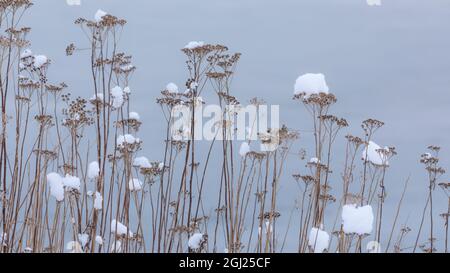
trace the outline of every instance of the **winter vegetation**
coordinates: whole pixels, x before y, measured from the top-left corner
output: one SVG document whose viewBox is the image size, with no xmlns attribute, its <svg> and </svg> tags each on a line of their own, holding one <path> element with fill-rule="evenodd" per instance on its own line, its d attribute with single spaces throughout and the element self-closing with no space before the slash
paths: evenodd
<svg viewBox="0 0 450 273">
<path fill-rule="evenodd" d="M 305 158 L 305 151 L 297 152 L 298 173 L 285 173 L 285 165 L 294 143 L 303 141 L 294 123 L 258 133 L 258 140 L 234 141 L 225 140 L 199 141 L 173 139 L 170 133 L 172 123 L 171 110 L 178 105 L 187 105 L 193 109 L 197 103 L 205 103 L 201 96 L 206 92 L 213 94 L 218 105 L 240 105 L 231 86 L 241 54 L 230 52 L 227 46 L 194 41 L 187 43 L 180 52 L 186 56 L 187 78 L 183 89 L 172 82 L 164 87 L 153 106 L 162 109 L 160 118 L 147 121 L 133 111 L 131 79 L 137 68 L 132 63 L 132 57 L 121 51 L 119 39 L 127 21 L 100 10 L 87 19 L 76 19 L 75 24 L 87 37 L 80 45 L 70 44 L 66 49 L 67 58 L 82 58 L 90 73 L 91 97 L 81 98 L 60 79 L 47 79 L 47 72 L 53 68 L 50 51 L 45 55 L 34 54 L 27 36 L 31 28 L 21 26 L 20 20 L 32 6 L 31 0 L 0 0 L 0 83 L 2 108 L 0 142 L 0 253 L 197 253 L 271 253 L 292 251 L 304 253 L 448 252 L 448 218 L 450 211 L 449 183 L 444 180 L 445 171 L 439 164 L 440 148 L 432 145 L 419 159 L 429 180 L 424 182 L 424 210 L 411 217 L 419 217 L 422 224 L 414 227 L 400 226 L 397 221 L 404 196 L 388 196 L 389 168 L 395 162 L 396 148 L 376 145 L 377 132 L 383 129 L 384 122 L 371 118 L 355 126 L 358 135 L 348 135 L 350 125 L 345 119 L 332 114 L 332 106 L 338 102 L 323 74 L 309 74 L 298 76 L 293 89 L 284 93 L 311 114 L 303 118 L 313 127 L 314 149 L 308 152 L 312 158 Z M 162 122 L 168 130 L 161 133 L 161 143 L 147 143 L 139 137 L 139 129 L 147 122 Z M 291 211 L 279 207 L 281 183 L 296 183 L 299 189 Z M 146 145 L 163 145 L 165 153 L 148 155 L 144 153 Z M 338 137 L 346 140 L 345 154 L 334 154 L 334 148 Z M 288 232 L 294 233 L 295 250 L 285 248 Z M 448 203 L 448 211 L 435 211 L 435 202 Z M 213 183 L 219 186 L 214 196 L 205 196 L 206 191 Z M 345 165 L 332 166 L 332 158 L 344 158 Z M 385 207 L 386 197 L 397 201 L 399 206 Z M 249 102 L 258 107 L 266 103 L 262 99 L 254 98 Z M 225 134 L 229 123 L 217 124 L 220 133 Z M 395 210 L 396 219 L 387 219 L 386 210 Z M 415 243 L 411 246 L 402 244 L 408 235 Z M 438 229 L 443 230 L 444 238 L 434 238 Z M 280 227 L 279 220 L 284 217 L 290 223 Z M 199 145 L 206 146 L 207 154 L 199 153 Z M 443 248 L 435 246 L 436 239 L 442 242 Z M 375 6 L 381 1 L 367 1 Z"/>
</svg>

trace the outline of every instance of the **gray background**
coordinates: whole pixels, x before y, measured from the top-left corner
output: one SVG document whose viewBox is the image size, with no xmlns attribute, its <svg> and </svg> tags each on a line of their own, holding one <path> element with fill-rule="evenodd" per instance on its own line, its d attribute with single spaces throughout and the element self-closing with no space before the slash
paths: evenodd
<svg viewBox="0 0 450 273">
<path fill-rule="evenodd" d="M 388 195 L 386 221 L 390 223 L 405 180 L 411 174 L 411 182 L 402 212 L 400 224 L 406 223 L 415 230 L 425 202 L 427 186 L 426 174 L 418 159 L 429 144 L 442 145 L 442 167 L 450 167 L 449 115 L 450 57 L 450 0 L 384 0 L 382 7 L 369 7 L 364 0 L 176 0 L 82 0 L 82 6 L 68 6 L 65 0 L 37 0 L 23 22 L 33 27 L 30 37 L 34 54 L 47 54 L 53 62 L 49 75 L 53 82 L 65 81 L 74 95 L 91 96 L 93 92 L 89 74 L 89 56 L 79 52 L 76 57 L 65 57 L 65 46 L 74 41 L 79 47 L 88 46 L 87 41 L 78 27 L 72 24 L 77 17 L 93 18 L 98 8 L 128 20 L 120 46 L 122 50 L 134 56 L 134 63 L 138 68 L 132 81 L 134 111 L 139 112 L 144 123 L 139 136 L 145 141 L 143 154 L 154 160 L 160 160 L 162 155 L 163 124 L 159 107 L 155 105 L 155 99 L 168 82 L 174 82 L 182 87 L 187 75 L 184 65 L 184 56 L 180 50 L 188 41 L 197 40 L 228 45 L 230 50 L 243 53 L 234 84 L 234 94 L 243 102 L 257 95 L 270 103 L 280 105 L 282 122 L 304 133 L 295 149 L 312 149 L 310 118 L 300 105 L 292 101 L 293 85 L 298 75 L 310 72 L 320 72 L 325 74 L 331 90 L 338 98 L 338 104 L 333 107 L 332 112 L 347 119 L 352 127 L 341 134 L 332 163 L 337 175 L 342 171 L 344 145 L 343 138 L 346 133 L 361 134 L 360 122 L 369 117 L 383 120 L 387 124 L 374 138 L 379 145 L 395 145 L 399 154 L 392 162 L 387 178 Z M 284 197 L 280 209 L 287 218 L 297 194 L 291 174 L 305 171 L 304 164 L 293 154 L 289 159 L 280 194 Z M 436 214 L 446 209 L 447 201 L 442 191 L 438 188 Z M 442 248 L 443 222 L 440 217 L 436 222 L 436 233 Z M 333 183 L 339 189 L 341 180 L 336 176 Z M 212 185 L 209 189 L 212 197 L 217 195 Z M 409 237 L 409 244 L 415 237 L 414 231 Z M 218 184 L 213 175 L 209 183 Z M 296 246 L 295 240 L 291 240 L 291 248 Z M 330 210 L 329 214 L 334 216 L 336 212 Z M 296 229 L 291 235 L 296 237 Z"/>
</svg>

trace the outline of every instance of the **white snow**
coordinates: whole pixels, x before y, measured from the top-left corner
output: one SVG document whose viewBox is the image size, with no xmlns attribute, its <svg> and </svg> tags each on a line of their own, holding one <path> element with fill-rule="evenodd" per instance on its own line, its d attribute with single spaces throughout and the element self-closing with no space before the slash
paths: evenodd
<svg viewBox="0 0 450 273">
<path fill-rule="evenodd" d="M 178 87 L 177 85 L 173 83 L 169 83 L 166 87 L 166 90 L 170 93 L 178 93 L 179 91 Z"/>
<path fill-rule="evenodd" d="M 250 147 L 248 143 L 246 142 L 244 142 L 243 144 L 242 142 L 239 153 L 241 157 L 246 157 L 247 155 L 250 151 Z"/>
<path fill-rule="evenodd" d="M 203 241 L 203 237 L 204 235 L 200 233 L 195 233 L 189 238 L 188 243 L 188 247 L 193 250 L 197 250 L 200 249 L 201 245 Z"/>
<path fill-rule="evenodd" d="M 188 49 L 193 50 L 193 49 L 204 46 L 206 44 L 202 41 L 192 41 L 190 42 L 183 48 Z"/>
<path fill-rule="evenodd" d="M 381 0 L 367 0 L 367 4 L 370 6 L 381 6 Z"/>
<path fill-rule="evenodd" d="M 80 243 L 76 241 L 71 241 L 67 243 L 66 248 L 66 249 L 70 251 L 70 253 L 83 253 L 82 247 Z"/>
<path fill-rule="evenodd" d="M 309 235 L 308 245 L 313 249 L 314 253 L 322 253 L 329 248 L 329 241 L 330 237 L 329 234 L 321 229 L 316 228 L 312 228 Z"/>
<path fill-rule="evenodd" d="M 318 158 L 314 157 L 310 159 L 309 163 L 315 164 L 319 164 L 320 162 L 320 160 Z"/>
<path fill-rule="evenodd" d="M 389 166 L 389 163 L 387 159 L 385 154 L 381 153 L 380 154 L 381 147 L 374 142 L 370 141 L 368 146 L 364 148 L 362 156 L 362 160 L 366 160 L 367 157 L 367 162 L 370 162 L 375 165 L 380 166 Z"/>
<path fill-rule="evenodd" d="M 30 49 L 26 49 L 21 53 L 20 58 L 23 59 L 28 58 L 32 56 L 33 54 L 31 50 Z"/>
<path fill-rule="evenodd" d="M 78 234 L 78 239 L 82 247 L 84 247 L 88 244 L 89 240 L 89 235 L 87 234 Z"/>
<path fill-rule="evenodd" d="M 295 90 L 294 94 L 297 95 L 303 93 L 304 93 L 306 99 L 310 97 L 311 95 L 315 94 L 324 93 L 328 94 L 329 92 L 329 88 L 326 82 L 325 77 L 323 74 L 313 74 L 309 73 L 299 77 L 296 81 L 295 86 Z"/>
<path fill-rule="evenodd" d="M 48 60 L 47 56 L 43 55 L 35 55 L 34 58 L 34 64 L 33 62 L 34 67 L 38 69 L 39 68 L 40 68 L 48 62 Z"/>
<path fill-rule="evenodd" d="M 81 183 L 79 178 L 71 175 L 67 174 L 62 180 L 63 185 L 65 186 L 67 190 L 73 189 L 74 190 L 80 191 L 80 189 Z"/>
<path fill-rule="evenodd" d="M 117 109 L 118 108 L 122 107 L 124 103 L 124 93 L 122 88 L 118 86 L 117 86 L 113 88 L 110 93 L 112 98 L 112 106 Z"/>
<path fill-rule="evenodd" d="M 165 167 L 165 166 L 164 162 L 160 162 L 158 165 L 158 169 L 161 171 L 163 171 Z"/>
<path fill-rule="evenodd" d="M 98 210 L 102 210 L 103 206 L 103 198 L 100 192 L 96 192 L 95 194 L 94 201 L 94 209 Z"/>
<path fill-rule="evenodd" d="M 147 157 L 141 156 L 143 157 L 139 157 L 135 158 L 133 162 L 133 166 L 141 168 L 150 168 L 152 167 Z"/>
<path fill-rule="evenodd" d="M 123 91 L 125 94 L 131 94 L 131 88 L 127 86 L 127 87 L 124 88 Z"/>
<path fill-rule="evenodd" d="M 103 245 L 103 238 L 101 236 L 97 235 L 95 239 L 96 243 L 99 245 Z"/>
<path fill-rule="evenodd" d="M 349 205 L 344 205 L 342 213 L 343 229 L 346 234 L 356 234 L 360 235 L 369 234 L 372 232 L 373 228 L 374 217 L 372 208 L 370 205 L 359 207 L 353 204 Z"/>
<path fill-rule="evenodd" d="M 139 121 L 140 119 L 140 115 L 136 112 L 130 112 L 129 115 L 129 119 Z"/>
<path fill-rule="evenodd" d="M 115 219 L 111 221 L 111 233 L 115 233 L 117 235 L 122 236 L 127 234 L 127 227 Z M 133 233 L 130 231 L 128 231 L 128 235 L 129 237 L 133 237 Z"/>
<path fill-rule="evenodd" d="M 133 178 L 129 180 L 129 190 L 132 192 L 138 191 L 142 190 L 143 183 L 138 179 L 137 178 Z"/>
<path fill-rule="evenodd" d="M 97 11 L 94 17 L 96 22 L 99 23 L 97 22 L 101 22 L 104 16 L 108 15 L 108 13 L 100 9 L 98 10 Z"/>
<path fill-rule="evenodd" d="M 125 134 L 127 135 L 122 135 L 118 137 L 117 141 L 117 145 L 120 146 L 124 146 L 126 144 L 132 144 L 139 143 L 140 141 L 140 139 L 133 136 L 129 134 Z"/>
<path fill-rule="evenodd" d="M 47 179 L 50 189 L 50 194 L 59 202 L 63 201 L 64 199 L 64 190 L 63 179 L 59 174 L 55 173 L 51 173 L 47 175 Z"/>
<path fill-rule="evenodd" d="M 104 97 L 102 93 L 97 93 L 93 95 L 90 99 L 90 101 L 95 101 L 97 100 L 104 101 Z"/>
<path fill-rule="evenodd" d="M 113 242 L 110 248 L 110 252 L 113 253 L 117 253 L 121 252 L 122 248 L 121 249 L 122 244 L 121 241 L 117 241 L 117 240 Z"/>
<path fill-rule="evenodd" d="M 369 253 L 381 253 L 381 244 L 376 241 L 371 241 L 367 244 L 366 249 Z"/>
<path fill-rule="evenodd" d="M 97 179 L 100 173 L 99 163 L 96 161 L 92 162 L 91 162 L 88 167 L 88 178 L 92 180 Z"/>
</svg>

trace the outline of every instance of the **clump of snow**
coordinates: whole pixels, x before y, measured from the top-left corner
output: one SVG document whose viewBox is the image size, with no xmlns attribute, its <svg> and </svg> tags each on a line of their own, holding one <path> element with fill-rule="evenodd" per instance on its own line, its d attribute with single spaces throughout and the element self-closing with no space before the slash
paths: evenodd
<svg viewBox="0 0 450 273">
<path fill-rule="evenodd" d="M 115 234 L 120 236 L 124 236 L 128 234 L 129 237 L 133 237 L 133 233 L 131 231 L 127 231 L 128 229 L 126 226 L 119 222 L 115 219 L 111 221 L 111 233 L 115 233 Z"/>
<path fill-rule="evenodd" d="M 131 88 L 128 86 L 124 88 L 123 91 L 125 94 L 131 94 Z"/>
<path fill-rule="evenodd" d="M 49 62 L 47 56 L 43 55 L 35 55 L 34 58 L 33 66 L 37 69 L 41 68 L 42 67 Z"/>
<path fill-rule="evenodd" d="M 94 17 L 94 18 L 97 23 L 102 21 L 104 16 L 108 15 L 108 13 L 100 9 L 98 10 L 97 11 Z"/>
<path fill-rule="evenodd" d="M 95 242 L 99 245 L 103 245 L 103 238 L 101 236 L 97 235 L 95 239 Z"/>
<path fill-rule="evenodd" d="M 381 0 L 367 0 L 367 4 L 370 6 L 381 6 Z"/>
<path fill-rule="evenodd" d="M 133 178 L 129 180 L 129 189 L 131 192 L 138 191 L 142 190 L 143 183 L 138 179 L 137 178 Z"/>
<path fill-rule="evenodd" d="M 310 159 L 309 163 L 314 164 L 319 164 L 320 162 L 320 160 L 318 158 L 314 157 Z"/>
<path fill-rule="evenodd" d="M 80 243 L 76 241 L 71 241 L 67 243 L 66 248 L 71 253 L 83 253 L 82 247 Z"/>
<path fill-rule="evenodd" d="M 381 253 L 381 244 L 376 241 L 371 241 L 367 244 L 366 249 L 369 253 Z"/>
<path fill-rule="evenodd" d="M 164 162 L 160 162 L 158 165 L 158 169 L 161 171 L 163 171 L 165 167 L 165 166 Z"/>
<path fill-rule="evenodd" d="M 370 234 L 373 229 L 373 225 L 374 217 L 372 207 L 369 205 L 361 207 L 357 207 L 354 203 L 349 205 L 344 205 L 342 213 L 343 229 L 346 234 L 356 234 L 361 235 Z"/>
<path fill-rule="evenodd" d="M 139 121 L 140 119 L 140 115 L 136 112 L 130 112 L 129 115 L 129 119 Z"/>
<path fill-rule="evenodd" d="M 121 241 L 120 241 L 117 240 L 113 242 L 111 246 L 110 251 L 112 253 L 118 253 L 122 251 L 122 247 L 121 249 L 122 244 Z"/>
<path fill-rule="evenodd" d="M 95 193 L 94 202 L 94 209 L 98 210 L 102 210 L 103 206 L 103 198 L 101 194 L 102 193 L 97 192 Z"/>
<path fill-rule="evenodd" d="M 20 58 L 23 59 L 28 58 L 32 56 L 33 54 L 31 50 L 30 49 L 26 49 L 21 53 Z"/>
<path fill-rule="evenodd" d="M 65 186 L 67 190 L 73 189 L 74 190 L 80 191 L 80 189 L 81 183 L 79 178 L 71 175 L 67 174 L 62 180 L 63 185 Z"/>
<path fill-rule="evenodd" d="M 104 97 L 102 93 L 97 93 L 93 95 L 90 99 L 90 101 L 104 101 Z"/>
<path fill-rule="evenodd" d="M 371 140 L 368 145 L 364 148 L 364 150 L 362 154 L 362 160 L 366 161 L 378 166 L 389 166 L 389 161 L 388 163 L 387 155 L 379 151 L 381 151 L 382 150 L 380 146 Z"/>
<path fill-rule="evenodd" d="M 124 103 L 124 93 L 122 88 L 118 86 L 117 86 L 113 88 L 110 93 L 112 98 L 112 106 L 117 109 L 118 108 L 122 107 Z"/>
<path fill-rule="evenodd" d="M 117 141 L 117 145 L 119 146 L 123 146 L 127 144 L 132 145 L 140 142 L 140 139 L 133 136 L 129 134 L 125 134 L 127 135 L 122 135 L 118 137 Z"/>
<path fill-rule="evenodd" d="M 51 173 L 47 175 L 47 179 L 50 189 L 50 194 L 59 202 L 63 201 L 64 199 L 64 188 L 63 179 L 59 174 L 55 173 Z"/>
<path fill-rule="evenodd" d="M 206 44 L 202 41 L 192 41 L 190 42 L 183 48 L 191 50 L 201 47 L 202 47 Z"/>
<path fill-rule="evenodd" d="M 329 241 L 330 237 L 329 234 L 321 229 L 316 228 L 312 228 L 309 235 L 308 245 L 314 252 L 315 253 L 322 253 L 329 248 Z"/>
<path fill-rule="evenodd" d="M 248 143 L 246 142 L 244 142 L 243 144 L 242 142 L 239 153 L 241 157 L 246 157 L 247 155 L 250 151 L 250 147 Z"/>
<path fill-rule="evenodd" d="M 88 178 L 92 180 L 93 180 L 99 177 L 100 171 L 99 163 L 96 161 L 92 162 L 91 162 L 88 167 Z"/>
<path fill-rule="evenodd" d="M 179 91 L 178 87 L 177 85 L 173 83 L 169 83 L 166 87 L 166 90 L 170 93 L 178 93 Z"/>
<path fill-rule="evenodd" d="M 201 247 L 204 241 L 204 235 L 200 233 L 195 233 L 190 237 L 188 241 L 188 245 L 189 249 L 194 250 L 199 250 Z"/>
<path fill-rule="evenodd" d="M 84 247 L 88 244 L 89 240 L 89 235 L 87 234 L 78 234 L 78 239 L 82 247 Z"/>
<path fill-rule="evenodd" d="M 141 168 L 150 168 L 152 167 L 147 157 L 141 156 L 143 157 L 139 157 L 135 158 L 133 162 L 133 166 Z"/>
<path fill-rule="evenodd" d="M 329 88 L 325 80 L 325 76 L 322 74 L 313 74 L 309 73 L 299 77 L 296 81 L 295 86 L 295 90 L 294 95 L 304 94 L 306 99 L 310 97 L 311 95 L 316 94 L 324 93 L 328 94 L 329 92 Z"/>
</svg>

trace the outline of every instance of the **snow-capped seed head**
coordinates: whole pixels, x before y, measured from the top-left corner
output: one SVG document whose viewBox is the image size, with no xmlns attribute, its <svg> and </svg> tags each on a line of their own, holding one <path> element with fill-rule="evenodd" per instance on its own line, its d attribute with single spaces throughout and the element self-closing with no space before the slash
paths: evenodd
<svg viewBox="0 0 450 273">
<path fill-rule="evenodd" d="M 97 210 L 102 210 L 103 206 L 103 198 L 100 192 L 96 192 L 95 194 L 94 201 L 94 209 Z"/>
<path fill-rule="evenodd" d="M 119 222 L 115 219 L 114 218 L 111 222 L 111 233 L 113 233 L 119 236 L 124 236 L 128 235 L 129 237 L 133 237 L 133 233 L 130 231 L 128 231 L 128 227 L 123 224 Z"/>
<path fill-rule="evenodd" d="M 47 175 L 47 181 L 50 188 L 50 193 L 58 202 L 62 202 L 64 199 L 64 188 L 63 179 L 59 174 L 55 173 L 51 173 Z"/>
<path fill-rule="evenodd" d="M 101 236 L 97 235 L 95 239 L 95 242 L 99 245 L 103 245 L 103 238 Z"/>
<path fill-rule="evenodd" d="M 188 246 L 190 250 L 196 251 L 200 250 L 207 240 L 207 236 L 201 233 L 195 233 L 189 238 L 188 242 Z"/>
<path fill-rule="evenodd" d="M 98 23 L 102 21 L 104 16 L 108 15 L 108 13 L 100 9 L 98 10 L 97 11 L 94 17 L 95 21 Z"/>
<path fill-rule="evenodd" d="M 31 50 L 30 49 L 26 49 L 21 53 L 20 57 L 21 59 L 25 59 L 30 57 L 34 55 L 33 54 Z"/>
<path fill-rule="evenodd" d="M 248 143 L 246 142 L 244 142 L 243 144 L 242 142 L 239 153 L 241 157 L 246 157 L 247 155 L 250 151 L 250 147 Z"/>
<path fill-rule="evenodd" d="M 43 55 L 35 55 L 34 58 L 33 64 L 34 68 L 39 69 L 43 67 L 44 65 L 48 64 L 49 60 L 48 60 L 47 56 Z"/>
<path fill-rule="evenodd" d="M 311 95 L 316 94 L 324 93 L 327 94 L 329 93 L 329 88 L 326 82 L 325 77 L 323 74 L 315 74 L 309 73 L 299 77 L 296 81 L 294 89 L 294 93 L 295 95 L 304 94 L 304 98 L 308 99 Z"/>
<path fill-rule="evenodd" d="M 389 162 L 386 153 L 383 153 L 381 148 L 379 145 L 372 141 L 370 141 L 368 145 L 364 148 L 362 155 L 362 160 L 365 161 L 372 163 L 373 165 L 380 166 L 389 166 Z"/>
<path fill-rule="evenodd" d="M 367 244 L 366 249 L 369 253 L 381 253 L 381 244 L 379 242 L 375 241 L 371 241 Z"/>
<path fill-rule="evenodd" d="M 134 167 L 143 168 L 150 168 L 152 167 L 150 162 L 147 157 L 141 156 L 143 157 L 138 157 L 134 159 L 133 164 Z"/>
<path fill-rule="evenodd" d="M 346 234 L 353 234 L 364 235 L 372 233 L 373 227 L 374 217 L 372 207 L 369 205 L 361 207 L 358 207 L 354 204 L 352 204 L 343 206 L 342 215 L 343 229 Z"/>
<path fill-rule="evenodd" d="M 173 83 L 169 83 L 168 85 L 167 83 L 166 90 L 167 91 L 170 93 L 178 93 L 179 91 L 178 87 L 177 85 Z"/>
<path fill-rule="evenodd" d="M 140 121 L 140 115 L 136 112 L 130 112 L 129 115 L 129 119 L 131 120 Z"/>
<path fill-rule="evenodd" d="M 188 44 L 183 48 L 186 49 L 192 50 L 200 47 L 202 47 L 206 44 L 202 41 L 192 41 L 188 43 Z"/>
<path fill-rule="evenodd" d="M 321 229 L 317 228 L 312 228 L 310 232 L 309 237 L 308 244 L 314 253 L 322 253 L 328 249 L 329 245 L 329 241 L 330 237 L 329 234 Z"/>
<path fill-rule="evenodd" d="M 142 189 L 143 184 L 139 179 L 135 178 L 133 178 L 129 180 L 129 189 L 131 192 L 135 192 L 143 190 Z"/>
<path fill-rule="evenodd" d="M 99 163 L 96 161 L 92 162 L 91 162 L 88 167 L 88 178 L 92 180 L 93 180 L 99 177 L 100 171 Z"/>
<path fill-rule="evenodd" d="M 83 253 L 83 251 L 82 247 L 80 243 L 76 241 L 69 241 L 66 246 L 66 250 L 70 251 L 70 253 Z"/>
</svg>

